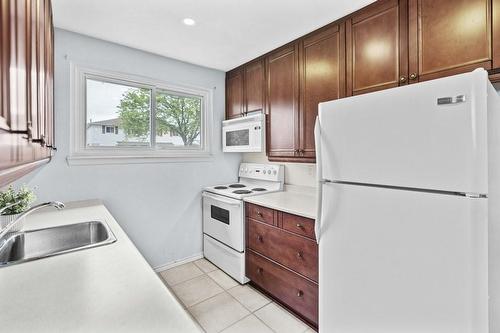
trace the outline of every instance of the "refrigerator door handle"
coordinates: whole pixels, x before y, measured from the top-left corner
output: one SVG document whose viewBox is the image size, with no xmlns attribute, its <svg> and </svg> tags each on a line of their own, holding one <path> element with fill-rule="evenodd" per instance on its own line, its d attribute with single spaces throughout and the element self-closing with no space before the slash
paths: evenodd
<svg viewBox="0 0 500 333">
<path fill-rule="evenodd" d="M 320 239 L 321 227 L 322 201 L 322 187 L 323 183 L 321 151 L 321 129 L 319 120 L 319 116 L 316 117 L 314 132 L 315 143 L 316 157 L 317 188 L 316 199 L 316 216 L 314 228 L 317 243 L 319 244 Z"/>
</svg>

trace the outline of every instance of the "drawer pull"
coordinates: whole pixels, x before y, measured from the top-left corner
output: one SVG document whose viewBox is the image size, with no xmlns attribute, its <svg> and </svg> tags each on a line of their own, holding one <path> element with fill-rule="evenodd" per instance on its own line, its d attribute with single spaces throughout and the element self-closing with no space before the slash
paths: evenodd
<svg viewBox="0 0 500 333">
<path fill-rule="evenodd" d="M 259 242 L 262 242 L 263 241 L 263 237 L 261 235 L 257 235 L 257 237 L 256 237 Z"/>
<path fill-rule="evenodd" d="M 262 218 L 263 216 L 263 214 L 259 211 L 257 211 L 257 215 Z"/>
<path fill-rule="evenodd" d="M 302 224 L 298 223 L 296 225 L 297 228 L 303 229 L 304 227 Z"/>
<path fill-rule="evenodd" d="M 263 272 L 263 268 L 259 268 L 261 267 L 257 268 L 257 270 L 256 270 L 258 274 L 262 274 Z"/>
<path fill-rule="evenodd" d="M 298 251 L 300 252 L 297 252 L 296 256 L 297 254 L 297 258 L 302 259 L 303 259 L 303 255 L 302 252 Z"/>
<path fill-rule="evenodd" d="M 303 291 L 299 290 L 298 289 L 297 296 L 298 297 L 302 298 L 303 296 Z"/>
</svg>

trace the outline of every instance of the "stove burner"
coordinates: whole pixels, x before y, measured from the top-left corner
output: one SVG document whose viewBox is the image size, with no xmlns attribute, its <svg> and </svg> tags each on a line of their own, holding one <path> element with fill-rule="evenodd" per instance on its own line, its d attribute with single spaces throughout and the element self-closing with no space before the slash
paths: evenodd
<svg viewBox="0 0 500 333">
<path fill-rule="evenodd" d="M 224 190 L 228 188 L 227 186 L 215 186 L 214 189 L 219 190 Z"/>
<path fill-rule="evenodd" d="M 231 193 L 238 194 L 249 194 L 253 192 L 249 190 L 236 190 Z"/>
<path fill-rule="evenodd" d="M 263 188 L 252 188 L 252 191 L 257 191 L 258 192 L 263 191 L 267 191 L 267 189 Z"/>
<path fill-rule="evenodd" d="M 246 187 L 245 185 L 241 184 L 232 184 L 228 186 L 231 188 L 241 188 Z"/>
</svg>

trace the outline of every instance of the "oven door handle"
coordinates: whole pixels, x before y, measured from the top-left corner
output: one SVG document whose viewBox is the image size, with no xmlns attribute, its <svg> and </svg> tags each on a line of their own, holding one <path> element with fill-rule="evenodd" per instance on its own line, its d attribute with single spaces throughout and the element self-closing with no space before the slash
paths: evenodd
<svg viewBox="0 0 500 333">
<path fill-rule="evenodd" d="M 224 199 L 222 196 L 217 196 L 209 194 L 205 192 L 203 192 L 202 195 L 204 197 L 219 201 L 227 204 L 235 206 L 239 206 L 241 205 L 241 201 L 238 200 L 232 201 Z"/>
</svg>

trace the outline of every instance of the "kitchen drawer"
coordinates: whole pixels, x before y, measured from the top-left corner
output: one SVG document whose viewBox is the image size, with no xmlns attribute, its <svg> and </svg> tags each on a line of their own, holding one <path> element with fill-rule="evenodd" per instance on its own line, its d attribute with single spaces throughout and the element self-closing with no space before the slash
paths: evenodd
<svg viewBox="0 0 500 333">
<path fill-rule="evenodd" d="M 275 212 L 273 209 L 268 208 L 248 203 L 246 205 L 246 216 L 253 219 L 272 225 L 276 225 Z"/>
<path fill-rule="evenodd" d="M 314 283 L 275 263 L 247 249 L 246 254 L 246 271 L 247 277 L 257 285 L 285 304 L 316 326 L 318 322 L 318 286 Z"/>
<path fill-rule="evenodd" d="M 314 225 L 315 221 L 311 219 L 287 213 L 283 213 L 282 218 L 282 228 L 289 231 L 309 238 L 316 239 L 315 236 Z"/>
<path fill-rule="evenodd" d="M 318 248 L 315 241 L 289 233 L 278 228 L 248 219 L 247 221 L 248 225 L 248 239 L 247 247 L 285 266 L 290 269 L 307 277 L 318 282 Z"/>
</svg>

